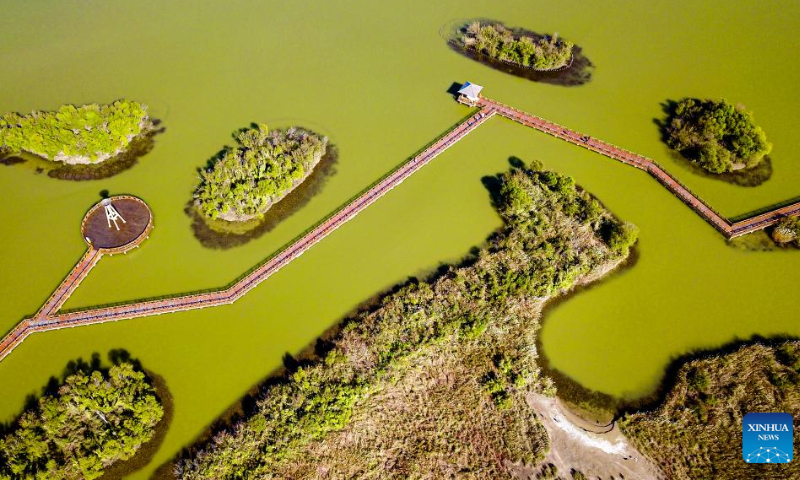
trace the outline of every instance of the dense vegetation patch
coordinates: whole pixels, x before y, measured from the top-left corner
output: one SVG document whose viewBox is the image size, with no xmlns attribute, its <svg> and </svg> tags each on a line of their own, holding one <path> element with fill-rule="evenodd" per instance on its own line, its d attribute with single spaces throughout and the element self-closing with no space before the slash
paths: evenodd
<svg viewBox="0 0 800 480">
<path fill-rule="evenodd" d="M 509 62 L 521 66 L 538 70 L 554 70 L 568 65 L 572 59 L 574 43 L 558 39 L 557 35 L 547 36 L 516 34 L 501 24 L 497 23 L 485 24 L 476 21 L 469 24 L 461 38 L 461 43 L 463 47 L 477 50 L 493 59 Z"/>
<path fill-rule="evenodd" d="M 778 346 L 754 345 L 746 346 L 732 353 L 688 362 L 678 372 L 676 382 L 659 408 L 652 412 L 631 414 L 623 418 L 620 424 L 624 432 L 636 443 L 638 448 L 656 461 L 670 479 L 737 479 L 744 478 L 777 479 L 800 478 L 800 466 L 796 463 L 776 465 L 748 465 L 742 460 L 741 441 L 743 416 L 751 412 L 787 412 L 797 418 L 800 413 L 800 341 L 791 341 Z"/>
<path fill-rule="evenodd" d="M 764 131 L 755 124 L 753 114 L 740 106 L 735 106 L 724 100 L 716 101 L 685 98 L 671 106 L 669 115 L 663 126 L 667 144 L 691 161 L 710 172 L 719 174 L 757 166 L 772 149 L 772 144 L 767 141 Z"/>
<path fill-rule="evenodd" d="M 771 235 L 773 240 L 780 245 L 793 246 L 800 248 L 800 217 L 796 216 L 782 218 L 774 227 Z"/>
<path fill-rule="evenodd" d="M 11 153 L 26 152 L 51 160 L 74 164 L 83 163 L 96 163 L 112 157 L 124 151 L 132 139 L 149 130 L 152 126 L 146 111 L 146 107 L 136 102 L 119 100 L 109 105 L 92 104 L 80 106 L 64 105 L 54 112 L 36 111 L 28 115 L 8 113 L 0 117 L 0 152 L 4 150 Z"/>
<path fill-rule="evenodd" d="M 524 397 L 531 392 L 553 393 L 552 384 L 540 376 L 536 361 L 536 334 L 541 307 L 547 299 L 577 284 L 596 279 L 624 259 L 636 237 L 635 228 L 616 219 L 570 178 L 535 167 L 515 170 L 497 177 L 495 204 L 506 225 L 472 258 L 459 267 L 451 267 L 431 280 L 410 282 L 345 322 L 316 358 L 305 362 L 262 388 L 251 411 L 177 462 L 173 472 L 183 479 L 256 477 L 303 478 L 325 475 L 335 479 L 371 476 L 377 478 L 493 478 L 506 475 L 509 462 L 539 462 L 548 448 L 547 435 Z"/>
<path fill-rule="evenodd" d="M 239 144 L 235 147 L 225 149 L 201 174 L 201 182 L 194 194 L 195 205 L 207 218 L 231 221 L 246 221 L 264 214 L 273 204 L 281 199 L 303 181 L 326 153 L 328 140 L 312 132 L 297 128 L 270 131 L 265 124 L 242 130 L 235 136 Z"/>
<path fill-rule="evenodd" d="M 67 377 L 55 395 L 42 396 L 36 406 L 24 412 L 15 423 L 13 428 L 0 438 L 0 479 L 92 479 L 101 476 L 106 468 L 118 461 L 131 458 L 143 444 L 152 438 L 156 425 L 163 415 L 163 409 L 143 372 L 136 370 L 130 363 L 121 363 L 112 367 L 106 372 L 95 370 L 90 373 L 79 372 Z"/>
</svg>

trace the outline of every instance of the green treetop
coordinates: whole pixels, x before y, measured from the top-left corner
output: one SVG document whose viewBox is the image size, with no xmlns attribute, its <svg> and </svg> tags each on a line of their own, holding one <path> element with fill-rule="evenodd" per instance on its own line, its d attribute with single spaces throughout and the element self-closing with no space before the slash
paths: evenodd
<svg viewBox="0 0 800 480">
<path fill-rule="evenodd" d="M 143 373 L 126 362 L 109 369 L 107 375 L 97 369 L 89 374 L 80 372 L 68 377 L 55 396 L 45 396 L 39 399 L 38 404 L 21 415 L 13 428 L 0 439 L 0 479 L 93 479 L 102 475 L 104 469 L 117 461 L 131 458 L 143 444 L 152 438 L 155 426 L 163 416 L 163 409 Z"/>
<path fill-rule="evenodd" d="M 269 131 L 265 124 L 238 132 L 238 146 L 226 149 L 210 167 L 201 172 L 201 182 L 194 194 L 195 204 L 204 215 L 212 219 L 218 218 L 229 221 L 241 221 L 254 218 L 264 213 L 275 203 L 297 186 L 309 174 L 326 152 L 328 139 L 308 131 L 296 128 Z"/>
<path fill-rule="evenodd" d="M 753 115 L 742 107 L 736 107 L 724 100 L 718 102 L 687 98 L 678 102 L 665 124 L 665 131 L 668 145 L 709 172 L 722 173 L 757 166 L 772 149 L 772 144 L 767 141 L 764 131 L 755 124 Z"/>
<path fill-rule="evenodd" d="M 64 161 L 68 163 L 89 163 L 105 160 L 124 150 L 132 138 L 137 136 L 151 125 L 144 106 L 139 103 L 119 100 L 109 105 L 90 104 L 81 106 L 65 105 L 53 112 L 35 111 L 28 115 L 8 113 L 0 117 L 0 150 L 15 152 L 25 151 L 51 160 Z"/>
</svg>

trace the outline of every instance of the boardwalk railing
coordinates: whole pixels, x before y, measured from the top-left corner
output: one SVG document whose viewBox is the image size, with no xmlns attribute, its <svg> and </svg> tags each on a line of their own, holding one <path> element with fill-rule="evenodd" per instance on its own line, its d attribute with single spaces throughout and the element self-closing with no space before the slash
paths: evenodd
<svg viewBox="0 0 800 480">
<path fill-rule="evenodd" d="M 646 171 L 713 226 L 729 238 L 759 230 L 775 223 L 785 216 L 800 214 L 800 201 L 737 222 L 732 224 L 651 159 L 530 114 L 483 97 L 476 104 L 480 109 L 435 140 L 402 165 L 386 174 L 339 209 L 313 226 L 281 250 L 241 277 L 227 288 L 102 307 L 59 313 L 59 310 L 105 252 L 90 248 L 78 263 L 35 315 L 22 321 L 0 341 L 0 361 L 4 358 L 31 333 L 64 328 L 216 306 L 233 303 L 337 229 L 496 114 L 637 168 Z"/>
</svg>

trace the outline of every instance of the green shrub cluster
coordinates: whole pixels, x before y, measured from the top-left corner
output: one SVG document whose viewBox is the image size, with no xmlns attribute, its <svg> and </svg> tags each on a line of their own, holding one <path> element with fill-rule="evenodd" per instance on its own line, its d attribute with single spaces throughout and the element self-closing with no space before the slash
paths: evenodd
<svg viewBox="0 0 800 480">
<path fill-rule="evenodd" d="M 506 223 L 467 264 L 449 269 L 429 281 L 412 282 L 383 297 L 377 306 L 346 321 L 333 339 L 324 358 L 308 361 L 294 371 L 266 386 L 256 403 L 255 411 L 212 437 L 174 465 L 175 475 L 182 479 L 260 477 L 302 478 L 298 464 L 314 470 L 319 468 L 320 456 L 308 446 L 347 426 L 355 415 L 363 420 L 382 407 L 364 405 L 395 385 L 415 361 L 442 365 L 460 358 L 468 373 L 476 372 L 476 395 L 486 395 L 481 408 L 495 408 L 494 413 L 461 408 L 467 418 L 500 416 L 498 434 L 488 439 L 503 458 L 532 461 L 536 444 L 546 443 L 546 434 L 527 423 L 533 417 L 521 395 L 529 389 L 547 389 L 547 382 L 539 379 L 534 359 L 536 322 L 543 301 L 590 276 L 595 271 L 620 262 L 627 252 L 607 245 L 600 230 L 619 222 L 567 176 L 530 169 L 516 169 L 498 177 L 501 186 L 496 207 Z M 352 455 L 340 459 L 354 470 L 373 469 L 385 478 L 410 476 L 431 477 L 443 475 L 441 459 L 452 457 L 454 451 L 433 451 L 447 428 L 458 429 L 465 417 L 454 414 L 428 438 L 430 423 L 413 430 L 424 439 L 419 458 L 391 448 L 400 457 L 396 463 L 380 458 L 365 445 Z M 498 463 L 477 454 L 468 456 L 459 473 L 469 476 L 496 475 Z M 391 424 L 396 415 L 384 414 L 368 430 L 408 430 L 406 423 Z M 489 361 L 478 361 L 470 351 L 480 352 Z M 519 320 L 530 310 L 533 324 Z M 458 405 L 459 398 L 450 394 L 447 401 Z M 440 448 L 453 449 L 455 440 Z M 415 403 L 410 411 L 424 407 Z M 434 353 L 450 348 L 447 354 Z M 390 470 L 380 470 L 391 462 Z"/>
<path fill-rule="evenodd" d="M 97 369 L 89 374 L 81 372 L 68 376 L 56 395 L 41 397 L 36 406 L 24 412 L 15 423 L 14 427 L 0 438 L 0 479 L 92 479 L 101 476 L 105 468 L 118 461 L 131 458 L 143 444 L 153 437 L 155 426 L 163 416 L 163 409 L 143 373 L 126 362 L 110 367 L 107 374 Z"/>
<path fill-rule="evenodd" d="M 512 31 L 500 24 L 483 24 L 477 21 L 470 24 L 461 39 L 463 46 L 474 49 L 492 58 L 539 70 L 552 70 L 568 65 L 572 58 L 574 44 L 568 41 L 560 40 L 555 36 L 550 37 L 542 36 L 515 35 Z"/>
<path fill-rule="evenodd" d="M 782 218 L 774 227 L 771 236 L 775 242 L 782 245 L 792 245 L 796 247 L 800 247 L 800 217 L 796 216 Z"/>
<path fill-rule="evenodd" d="M 764 131 L 754 123 L 753 115 L 742 107 L 736 107 L 724 100 L 718 102 L 714 101 L 686 98 L 678 101 L 665 124 L 665 132 L 668 145 L 709 172 L 722 173 L 744 168 L 751 168 L 759 164 L 772 148 L 772 144 L 767 141 Z"/>
<path fill-rule="evenodd" d="M 8 113 L 0 117 L 0 150 L 11 152 L 27 152 L 50 160 L 63 161 L 70 163 L 84 163 L 101 161 L 120 153 L 125 149 L 132 139 L 151 127 L 146 111 L 146 107 L 136 102 L 119 100 L 109 105 L 90 104 L 77 107 L 72 105 L 64 105 L 54 112 L 37 111 L 27 115 Z M 80 156 L 85 161 L 73 161 Z"/>
<path fill-rule="evenodd" d="M 796 418 L 800 413 L 800 341 L 791 341 L 776 346 L 756 344 L 745 346 L 734 352 L 691 361 L 681 367 L 674 385 L 667 394 L 662 404 L 654 411 L 628 414 L 620 422 L 621 429 L 632 439 L 639 449 L 657 462 L 669 479 L 739 479 L 743 478 L 776 479 L 800 478 L 800 466 L 796 463 L 776 465 L 749 465 L 742 460 L 741 446 L 743 417 L 749 412 L 788 412 Z"/>
<path fill-rule="evenodd" d="M 242 130 L 236 136 L 239 145 L 225 150 L 208 168 L 201 172 L 201 182 L 194 194 L 195 204 L 207 218 L 235 221 L 249 220 L 263 214 L 275 203 L 297 186 L 307 176 L 326 153 L 328 139 L 311 132 L 297 128 L 269 131 L 265 124 Z"/>
</svg>

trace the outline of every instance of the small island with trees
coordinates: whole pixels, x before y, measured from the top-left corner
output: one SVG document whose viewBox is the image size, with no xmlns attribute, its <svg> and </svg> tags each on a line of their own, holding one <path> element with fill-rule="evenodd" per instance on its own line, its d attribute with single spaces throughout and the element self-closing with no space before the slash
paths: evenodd
<svg viewBox="0 0 800 480">
<path fill-rule="evenodd" d="M 205 220 L 233 223 L 247 222 L 260 218 L 276 203 L 286 196 L 308 177 L 327 152 L 328 139 L 313 132 L 300 128 L 270 130 L 263 124 L 240 130 L 236 135 L 238 146 L 227 148 L 210 162 L 208 167 L 200 172 L 200 185 L 195 189 L 193 205 Z"/>
<path fill-rule="evenodd" d="M 771 233 L 771 237 L 775 243 L 781 246 L 800 248 L 800 217 L 796 216 L 790 216 L 782 219 L 776 224 Z"/>
<path fill-rule="evenodd" d="M 462 48 L 476 51 L 492 59 L 539 71 L 552 71 L 567 67 L 572 63 L 574 43 L 559 38 L 557 34 L 551 36 L 520 32 L 515 32 L 499 23 L 486 23 L 475 21 L 468 25 L 460 39 L 460 44 Z"/>
<path fill-rule="evenodd" d="M 8 113 L 0 117 L 0 157 L 19 154 L 24 152 L 46 160 L 72 165 L 96 164 L 113 158 L 125 152 L 133 140 L 153 130 L 153 124 L 146 111 L 147 107 L 137 102 L 124 100 L 118 100 L 110 104 L 63 105 L 56 111 L 35 111 L 27 115 Z"/>
<path fill-rule="evenodd" d="M 92 479 L 100 477 L 112 464 L 132 458 L 143 445 L 154 437 L 157 425 L 164 415 L 164 410 L 145 374 L 131 363 L 121 362 L 106 370 L 98 369 L 86 371 L 81 370 L 66 377 L 62 385 L 54 392 L 41 397 L 36 404 L 24 412 L 0 438 L 0 479 Z"/>
<path fill-rule="evenodd" d="M 687 98 L 667 104 L 668 117 L 662 125 L 664 137 L 667 145 L 698 166 L 713 174 L 720 174 L 752 169 L 758 166 L 772 150 L 772 144 L 767 141 L 764 131 L 755 124 L 753 114 L 741 106 L 735 106 L 724 100 L 717 101 Z"/>
</svg>

